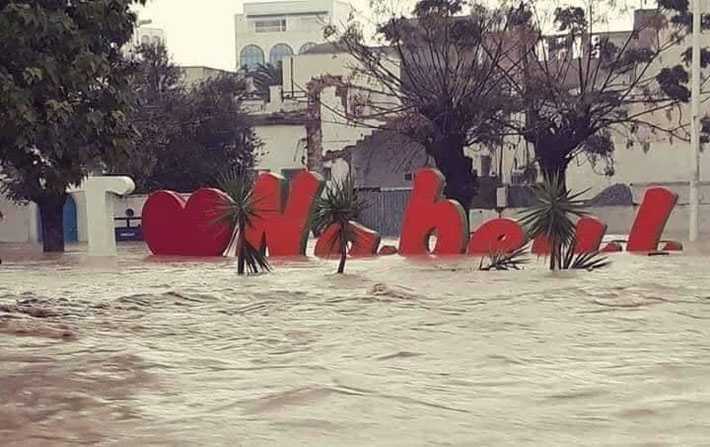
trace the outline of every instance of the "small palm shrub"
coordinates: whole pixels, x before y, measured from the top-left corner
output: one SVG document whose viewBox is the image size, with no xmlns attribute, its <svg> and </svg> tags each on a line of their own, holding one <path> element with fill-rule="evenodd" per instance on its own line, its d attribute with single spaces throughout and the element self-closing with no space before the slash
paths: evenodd
<svg viewBox="0 0 710 447">
<path fill-rule="evenodd" d="M 356 220 L 360 214 L 367 206 L 364 200 L 359 197 L 352 177 L 348 175 L 345 179 L 338 181 L 331 181 L 325 191 L 316 201 L 313 222 L 313 226 L 316 232 L 322 233 L 331 225 L 337 225 L 336 237 L 331 242 L 331 249 L 337 247 L 340 255 L 338 273 L 344 272 L 347 257 L 348 247 L 355 241 L 355 235 L 350 222 Z"/>
<path fill-rule="evenodd" d="M 253 219 L 259 216 L 254 191 L 254 180 L 246 171 L 237 169 L 220 175 L 217 181 L 218 186 L 229 198 L 220 208 L 217 212 L 217 221 L 222 223 L 226 221 L 233 225 L 234 231 L 228 250 L 236 247 L 236 252 L 238 268 L 238 274 L 242 276 L 246 272 L 253 274 L 272 270 L 263 251 L 251 245 L 245 236 L 247 228 L 252 225 Z"/>
<path fill-rule="evenodd" d="M 547 176 L 542 183 L 534 187 L 536 203 L 523 213 L 520 221 L 526 228 L 530 238 L 544 237 L 550 246 L 549 263 L 550 270 L 578 269 L 592 270 L 609 265 L 609 261 L 598 252 L 582 253 L 575 253 L 575 226 L 574 217 L 582 217 L 586 215 L 586 202 L 580 198 L 586 191 L 574 194 L 569 192 L 560 176 Z"/>
<path fill-rule="evenodd" d="M 495 270 L 500 271 L 517 270 L 521 270 L 524 264 L 528 264 L 528 259 L 526 255 L 526 247 L 523 247 L 511 252 L 496 251 L 491 252 L 481 259 L 479 266 L 479 270 L 484 271 L 488 271 Z"/>
</svg>

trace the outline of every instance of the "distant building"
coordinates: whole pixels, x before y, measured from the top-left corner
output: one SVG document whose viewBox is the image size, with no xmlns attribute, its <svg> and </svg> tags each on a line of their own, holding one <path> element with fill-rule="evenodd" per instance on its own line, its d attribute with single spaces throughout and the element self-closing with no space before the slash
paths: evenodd
<svg viewBox="0 0 710 447">
<path fill-rule="evenodd" d="M 167 42 L 165 32 L 161 28 L 146 26 L 151 24 L 152 22 L 148 20 L 138 21 L 138 23 L 130 40 L 123 49 L 128 52 L 133 52 L 142 45 L 149 44 L 155 45 L 160 44 L 167 46 Z"/>
<path fill-rule="evenodd" d="M 252 69 L 260 64 L 269 63 L 276 65 L 287 57 L 301 53 L 318 44 L 324 42 L 323 33 L 324 26 L 345 23 L 351 8 L 347 3 L 335 0 L 305 0 L 301 1 L 280 1 L 260 3 L 244 3 L 244 13 L 235 15 L 236 53 L 237 69 Z"/>
<path fill-rule="evenodd" d="M 181 73 L 181 79 L 182 85 L 188 89 L 192 89 L 199 85 L 202 82 L 227 74 L 234 73 L 229 71 L 203 66 L 181 66 L 179 69 Z"/>
</svg>

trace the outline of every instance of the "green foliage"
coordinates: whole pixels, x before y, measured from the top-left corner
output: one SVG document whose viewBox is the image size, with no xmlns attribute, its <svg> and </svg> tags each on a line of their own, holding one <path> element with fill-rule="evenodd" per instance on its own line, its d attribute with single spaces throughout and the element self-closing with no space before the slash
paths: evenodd
<svg viewBox="0 0 710 447">
<path fill-rule="evenodd" d="M 523 265 L 528 263 L 529 261 L 527 257 L 527 247 L 523 247 L 511 252 L 493 251 L 485 257 L 481 259 L 479 266 L 479 270 L 484 271 L 488 271 L 495 270 L 500 271 L 517 270 L 521 270 Z"/>
<path fill-rule="evenodd" d="M 313 226 L 318 231 L 322 231 L 332 224 L 342 224 L 352 220 L 356 220 L 360 214 L 367 206 L 365 201 L 360 198 L 356 189 L 353 177 L 349 175 L 341 181 L 335 180 L 331 181 L 321 197 L 316 199 L 316 205 L 314 213 L 314 221 Z"/>
<path fill-rule="evenodd" d="M 321 196 L 317 198 L 314 211 L 313 228 L 318 232 L 324 232 L 329 226 L 334 225 L 338 228 L 337 235 L 333 240 L 331 249 L 336 246 L 340 248 L 340 262 L 337 273 L 343 273 L 346 259 L 348 246 L 355 240 L 350 221 L 355 221 L 367 206 L 366 202 L 358 195 L 353 178 L 349 175 L 341 181 L 332 181 Z"/>
<path fill-rule="evenodd" d="M 269 63 L 258 65 L 255 70 L 249 72 L 249 77 L 253 79 L 254 86 L 260 95 L 270 101 L 270 87 L 280 85 L 282 84 L 282 64 L 280 63 L 275 66 Z"/>
<path fill-rule="evenodd" d="M 137 94 L 135 105 L 129 117 L 139 131 L 129 157 L 108 165 L 109 172 L 131 176 L 136 183 L 138 192 L 147 193 L 159 189 L 167 189 L 183 192 L 191 192 L 203 186 L 214 186 L 214 173 L 232 169 L 246 169 L 252 167 L 256 156 L 255 152 L 260 145 L 245 115 L 240 110 L 241 98 L 247 93 L 244 81 L 228 73 L 209 78 L 190 88 L 183 84 L 181 70 L 172 63 L 164 46 L 147 45 L 140 48 L 134 62 L 138 68 L 131 79 L 131 86 Z"/>
<path fill-rule="evenodd" d="M 41 209 L 55 208 L 65 201 L 67 187 L 80 183 L 89 172 L 107 161 L 125 157 L 134 133 L 128 117 L 133 95 L 127 79 L 132 67 L 122 58 L 121 49 L 130 39 L 136 18 L 130 8 L 133 3 L 145 3 L 131 0 L 95 0 L 91 1 L 36 1 L 32 2 L 0 1 L 0 168 L 4 175 L 2 191 L 18 202 L 30 200 L 37 202 Z M 64 251 L 60 219 L 43 222 L 45 251 Z"/>
<path fill-rule="evenodd" d="M 216 223 L 228 222 L 234 229 L 232 243 L 236 243 L 236 252 L 238 260 L 238 274 L 243 275 L 246 269 L 250 274 L 270 271 L 271 267 L 263 251 L 251 245 L 245 236 L 245 231 L 253 224 L 253 220 L 259 216 L 258 204 L 254 192 L 254 181 L 247 171 L 232 168 L 219 176 L 217 182 L 218 187 L 229 197 L 229 201 L 221 206 L 217 213 Z"/>
<path fill-rule="evenodd" d="M 591 270 L 607 266 L 609 261 L 595 253 L 584 253 L 575 255 L 574 251 L 575 241 L 575 223 L 573 219 L 585 216 L 586 201 L 579 199 L 586 192 L 571 194 L 559 176 L 553 175 L 545 178 L 544 182 L 534 188 L 536 203 L 529 209 L 522 213 L 520 221 L 526 228 L 530 239 L 541 237 L 547 241 L 550 247 L 549 265 L 550 270 L 571 269 L 582 269 Z"/>
<path fill-rule="evenodd" d="M 573 244 L 563 247 L 563 259 L 561 269 L 573 269 L 590 271 L 606 267 L 612 263 L 597 251 L 582 253 L 575 253 Z"/>
</svg>

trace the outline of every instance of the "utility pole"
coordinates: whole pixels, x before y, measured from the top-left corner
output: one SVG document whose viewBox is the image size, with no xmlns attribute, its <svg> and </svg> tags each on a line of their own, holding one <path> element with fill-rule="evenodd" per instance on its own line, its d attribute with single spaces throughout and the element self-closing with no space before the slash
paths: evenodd
<svg viewBox="0 0 710 447">
<path fill-rule="evenodd" d="M 701 16 L 701 0 L 693 0 L 692 43 L 691 94 L 691 137 L 690 141 L 691 157 L 691 174 L 689 188 L 690 215 L 689 230 L 689 240 L 692 242 L 697 241 L 699 233 L 699 192 L 700 170 L 700 50 Z"/>
</svg>

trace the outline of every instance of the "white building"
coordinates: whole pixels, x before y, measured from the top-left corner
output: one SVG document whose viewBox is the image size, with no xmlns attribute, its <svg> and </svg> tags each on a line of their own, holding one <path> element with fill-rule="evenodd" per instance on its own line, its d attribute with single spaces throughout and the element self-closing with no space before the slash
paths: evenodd
<svg viewBox="0 0 710 447">
<path fill-rule="evenodd" d="M 196 87 L 201 83 L 225 75 L 234 73 L 225 70 L 204 66 L 179 66 L 178 68 L 181 74 L 181 83 L 188 89 L 192 89 Z"/>
<path fill-rule="evenodd" d="M 142 45 L 152 44 L 155 45 L 160 44 L 167 46 L 166 36 L 164 30 L 156 27 L 146 26 L 152 24 L 152 21 L 148 20 L 139 20 L 130 41 L 125 45 L 124 50 L 130 53 L 134 51 Z"/>
<path fill-rule="evenodd" d="M 244 3 L 243 13 L 235 15 L 236 51 L 237 69 L 245 68 L 250 69 L 264 63 L 276 64 L 286 57 L 301 53 L 315 45 L 324 41 L 323 28 L 328 25 L 344 24 L 351 9 L 347 3 L 335 0 L 305 0 L 301 1 L 282 1 L 258 3 Z"/>
</svg>

